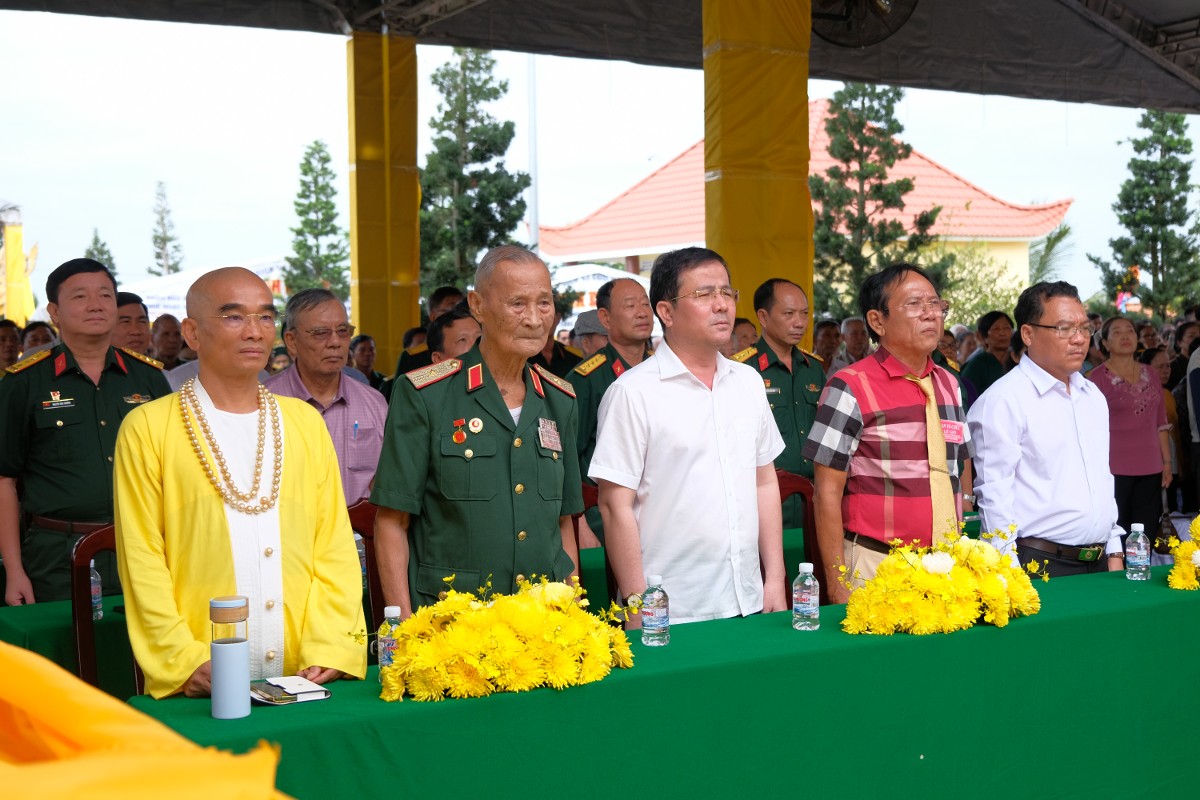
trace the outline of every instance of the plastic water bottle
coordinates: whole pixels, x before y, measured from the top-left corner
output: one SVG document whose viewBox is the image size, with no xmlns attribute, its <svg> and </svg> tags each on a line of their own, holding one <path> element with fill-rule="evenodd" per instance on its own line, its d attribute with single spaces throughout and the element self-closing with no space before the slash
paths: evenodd
<svg viewBox="0 0 1200 800">
<path fill-rule="evenodd" d="M 810 631 L 819 629 L 820 624 L 819 615 L 819 583 L 813 572 L 813 564 L 806 562 L 801 562 L 798 568 L 799 572 L 792 586 L 793 602 L 793 614 L 792 627 L 797 630 Z"/>
<path fill-rule="evenodd" d="M 101 576 L 95 568 L 94 560 L 90 560 L 90 597 L 92 617 L 93 620 L 101 620 L 103 616 L 102 593 L 102 587 Z"/>
<path fill-rule="evenodd" d="M 365 544 L 362 536 L 357 532 L 353 534 L 360 564 L 362 576 L 362 586 L 365 590 L 367 586 L 367 569 Z"/>
<path fill-rule="evenodd" d="M 662 587 L 662 575 L 648 575 L 647 580 L 647 587 L 643 595 L 643 604 L 641 608 L 642 632 L 642 644 L 653 646 L 667 645 L 670 640 L 669 599 Z"/>
<path fill-rule="evenodd" d="M 397 606 L 386 606 L 385 611 L 386 621 L 377 638 L 377 657 L 380 670 L 379 679 L 382 683 L 382 671 L 384 667 L 392 666 L 396 644 L 394 633 L 394 628 L 400 624 L 401 609 Z M 385 626 L 389 629 L 386 635 L 382 632 Z"/>
<path fill-rule="evenodd" d="M 1144 525 L 1140 523 L 1133 523 L 1130 527 L 1130 533 L 1126 541 L 1126 577 L 1130 580 L 1148 580 L 1150 576 L 1150 545 L 1149 540 L 1144 532 Z"/>
</svg>

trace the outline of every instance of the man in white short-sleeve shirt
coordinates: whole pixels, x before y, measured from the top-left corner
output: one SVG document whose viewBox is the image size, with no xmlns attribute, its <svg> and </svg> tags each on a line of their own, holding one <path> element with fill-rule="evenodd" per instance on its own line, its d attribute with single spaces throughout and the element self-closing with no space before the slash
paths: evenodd
<svg viewBox="0 0 1200 800">
<path fill-rule="evenodd" d="M 649 574 L 660 574 L 670 601 L 672 622 L 687 622 L 777 611 L 787 608 L 780 497 L 773 461 L 784 449 L 760 376 L 752 369 L 718 354 L 731 335 L 737 298 L 724 260 L 710 249 L 686 248 L 659 256 L 651 275 L 650 300 L 664 328 L 664 341 L 653 357 L 628 370 L 609 389 L 600 405 L 597 444 L 588 475 L 597 481 L 608 554 L 624 601 L 639 601 Z"/>
</svg>

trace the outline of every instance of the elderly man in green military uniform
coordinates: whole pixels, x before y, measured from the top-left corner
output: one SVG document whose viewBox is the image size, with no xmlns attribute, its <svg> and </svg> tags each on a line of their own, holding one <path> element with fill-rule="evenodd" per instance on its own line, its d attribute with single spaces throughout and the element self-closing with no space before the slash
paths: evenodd
<svg viewBox="0 0 1200 800">
<path fill-rule="evenodd" d="M 653 313 L 645 288 L 637 280 L 622 278 L 609 281 L 598 289 L 596 300 L 600 322 L 608 332 L 608 343 L 592 356 L 577 366 L 569 375 L 576 392 L 579 412 L 578 445 L 582 475 L 589 484 L 596 485 L 586 475 L 596 443 L 599 407 L 604 394 L 620 375 L 652 354 L 649 345 L 653 329 Z M 602 544 L 603 530 L 598 507 L 592 507 L 586 513 L 587 524 Z"/>
<path fill-rule="evenodd" d="M 5 602 L 10 605 L 69 599 L 70 553 L 78 537 L 112 521 L 112 458 L 120 422 L 131 409 L 171 391 L 157 361 L 130 350 L 114 348 L 109 344 L 117 316 L 115 279 L 103 264 L 82 257 L 65 263 L 53 271 L 45 284 L 49 311 L 60 332 L 61 343 L 9 367 L 0 385 L 0 552 L 6 572 Z M 96 559 L 106 590 L 118 591 L 117 571 L 110 556 Z M 17 479 L 23 484 L 23 496 L 18 502 Z"/>
<path fill-rule="evenodd" d="M 752 299 L 763 334 L 755 345 L 735 354 L 734 359 L 752 366 L 762 375 L 775 421 L 786 446 L 784 452 L 774 460 L 777 468 L 812 479 L 814 474 L 813 463 L 802 456 L 801 451 L 816 414 L 817 404 L 826 378 L 821 358 L 797 346 L 807 331 L 810 313 L 808 298 L 799 286 L 785 279 L 773 277 L 759 286 Z M 803 502 L 799 495 L 794 495 L 783 503 L 783 528 L 801 527 L 803 519 Z"/>
<path fill-rule="evenodd" d="M 502 246 L 489 251 L 480 262 L 468 302 L 483 331 L 479 342 L 460 358 L 448 359 L 409 373 L 395 383 L 381 458 L 371 501 L 379 506 L 375 532 L 381 582 L 387 604 L 400 606 L 403 617 L 443 596 L 452 575 L 454 588 L 473 591 L 490 583 L 492 592 L 512 593 L 520 581 L 542 575 L 558 581 L 577 573 L 578 555 L 570 516 L 582 510 L 574 393 L 571 384 L 526 360 L 544 348 L 554 317 L 549 271 L 536 255 L 519 246 Z"/>
</svg>

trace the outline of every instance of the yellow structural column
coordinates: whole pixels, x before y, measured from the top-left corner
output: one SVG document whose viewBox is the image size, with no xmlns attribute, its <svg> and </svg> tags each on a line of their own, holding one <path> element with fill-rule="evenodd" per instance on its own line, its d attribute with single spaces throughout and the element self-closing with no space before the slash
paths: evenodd
<svg viewBox="0 0 1200 800">
<path fill-rule="evenodd" d="M 703 63 L 705 82 L 706 243 L 728 260 L 735 287 L 742 291 L 737 313 L 753 319 L 752 292 L 768 277 L 785 277 L 801 285 L 812 300 L 813 220 L 808 184 L 809 157 L 807 88 L 811 29 L 811 0 L 703 0 Z"/>
<path fill-rule="evenodd" d="M 348 42 L 350 181 L 351 308 L 353 323 L 363 332 L 375 337 L 378 350 L 377 369 L 390 374 L 401 350 L 403 332 L 419 323 L 419 224 L 420 188 L 417 161 L 417 63 L 415 38 L 356 32 Z"/>
</svg>

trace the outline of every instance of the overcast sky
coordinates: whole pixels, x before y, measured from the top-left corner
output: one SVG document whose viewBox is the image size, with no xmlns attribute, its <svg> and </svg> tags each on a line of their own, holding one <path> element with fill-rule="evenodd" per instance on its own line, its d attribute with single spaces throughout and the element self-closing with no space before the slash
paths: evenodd
<svg viewBox="0 0 1200 800">
<path fill-rule="evenodd" d="M 164 181 L 187 268 L 225 265 L 289 253 L 299 161 L 308 142 L 323 138 L 334 156 L 343 226 L 348 211 L 346 41 L 338 36 L 0 11 L 0 74 L 4 75 L 4 123 L 0 133 L 0 199 L 22 207 L 26 247 L 39 244 L 38 268 L 32 283 L 40 300 L 46 274 L 56 265 L 83 252 L 96 228 L 111 248 L 120 279 L 140 279 L 152 261 L 151 237 L 155 184 Z M 1106 240 L 1120 234 L 1111 208 L 1133 149 L 1123 141 L 1136 134 L 1137 110 L 911 90 L 899 111 L 906 142 L 998 198 L 1019 204 L 1074 198 L 1067 220 L 1074 229 L 1072 262 L 1065 276 L 1089 295 L 1101 285 L 1085 254 L 1110 255 Z M 703 76 L 701 71 L 644 67 L 624 63 L 536 57 L 539 218 L 542 225 L 570 223 L 595 210 L 703 137 Z M 509 168 L 529 170 L 529 56 L 497 52 L 498 74 L 510 82 L 509 94 L 492 112 L 517 123 L 518 134 L 510 151 Z M 438 103 L 428 77 L 450 54 L 445 48 L 420 47 L 421 159 L 429 149 L 428 121 Z M 840 85 L 813 80 L 810 97 L 828 97 Z"/>
</svg>

